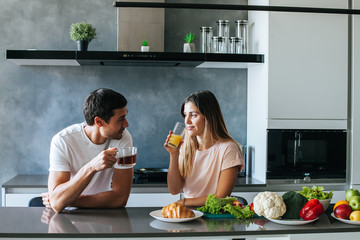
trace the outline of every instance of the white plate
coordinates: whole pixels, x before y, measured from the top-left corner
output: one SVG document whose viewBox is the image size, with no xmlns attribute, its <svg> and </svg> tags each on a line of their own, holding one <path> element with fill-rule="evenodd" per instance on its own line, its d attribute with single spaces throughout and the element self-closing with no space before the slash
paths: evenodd
<svg viewBox="0 0 360 240">
<path fill-rule="evenodd" d="M 156 210 L 151 212 L 150 211 L 150 216 L 154 217 L 155 219 L 166 222 L 174 222 L 172 223 L 180 222 L 184 222 L 191 221 L 195 219 L 199 218 L 203 216 L 203 213 L 199 211 L 195 210 L 193 210 L 195 217 L 191 218 L 163 218 L 161 212 L 161 210 Z"/>
<path fill-rule="evenodd" d="M 189 231 L 193 229 L 202 227 L 203 225 L 203 223 L 199 221 L 194 222 L 176 223 L 172 223 L 164 222 L 157 220 L 153 220 L 150 224 L 150 226 L 156 229 L 169 231 L 170 232 Z"/>
<path fill-rule="evenodd" d="M 318 218 L 311 220 L 306 221 L 302 219 L 287 219 L 285 220 L 277 219 L 265 218 L 275 223 L 286 225 L 302 225 L 310 223 L 316 221 Z"/>
<path fill-rule="evenodd" d="M 331 213 L 331 216 L 339 221 L 349 224 L 358 225 L 360 225 L 360 221 L 352 221 L 347 219 L 343 219 L 335 217 L 334 213 Z"/>
</svg>

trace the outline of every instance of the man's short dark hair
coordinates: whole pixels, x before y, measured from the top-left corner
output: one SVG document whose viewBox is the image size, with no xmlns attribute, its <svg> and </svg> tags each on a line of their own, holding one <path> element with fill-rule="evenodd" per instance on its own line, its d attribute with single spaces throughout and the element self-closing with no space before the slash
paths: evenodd
<svg viewBox="0 0 360 240">
<path fill-rule="evenodd" d="M 113 110 L 122 108 L 127 105 L 127 101 L 123 95 L 113 90 L 104 88 L 100 88 L 90 93 L 87 97 L 84 103 L 83 109 L 83 113 L 87 124 L 91 126 L 94 125 L 94 121 L 95 117 L 99 117 L 107 123 L 114 114 Z"/>
</svg>

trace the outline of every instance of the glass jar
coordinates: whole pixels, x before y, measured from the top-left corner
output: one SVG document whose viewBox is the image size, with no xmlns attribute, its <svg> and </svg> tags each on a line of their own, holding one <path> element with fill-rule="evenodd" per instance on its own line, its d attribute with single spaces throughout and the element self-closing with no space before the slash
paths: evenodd
<svg viewBox="0 0 360 240">
<path fill-rule="evenodd" d="M 211 51 L 211 42 L 213 34 L 213 30 L 212 27 L 201 27 L 200 30 L 200 34 L 201 40 L 200 38 L 201 46 L 201 52 L 204 53 L 210 53 Z"/>
<path fill-rule="evenodd" d="M 224 37 L 217 36 L 213 36 L 212 39 L 212 53 L 227 53 L 226 42 L 226 38 Z"/>
<path fill-rule="evenodd" d="M 230 40 L 230 53 L 235 54 L 241 54 L 242 52 L 242 39 L 239 37 L 231 37 Z"/>
<path fill-rule="evenodd" d="M 248 31 L 248 21 L 246 20 L 237 20 L 236 22 L 235 20 L 236 26 L 236 35 L 234 36 L 242 38 L 243 41 L 242 46 L 242 53 L 246 54 L 249 53 L 249 48 Z"/>
<path fill-rule="evenodd" d="M 225 37 L 226 40 L 225 41 L 226 49 L 229 49 L 229 40 L 230 34 L 229 21 L 227 20 L 218 20 L 217 22 L 218 32 L 218 36 L 221 37 Z"/>
</svg>

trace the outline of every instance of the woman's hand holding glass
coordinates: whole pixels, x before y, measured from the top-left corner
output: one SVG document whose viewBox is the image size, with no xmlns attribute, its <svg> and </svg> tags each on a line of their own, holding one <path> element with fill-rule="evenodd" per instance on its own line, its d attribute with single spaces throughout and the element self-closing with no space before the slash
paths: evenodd
<svg viewBox="0 0 360 240">
<path fill-rule="evenodd" d="M 168 145 L 168 141 L 169 142 L 172 135 L 173 135 L 173 131 L 169 131 L 169 135 L 168 135 L 166 140 L 164 144 L 165 149 L 171 154 L 178 153 L 181 146 L 183 142 L 183 140 L 181 140 L 177 148 L 172 147 Z"/>
</svg>

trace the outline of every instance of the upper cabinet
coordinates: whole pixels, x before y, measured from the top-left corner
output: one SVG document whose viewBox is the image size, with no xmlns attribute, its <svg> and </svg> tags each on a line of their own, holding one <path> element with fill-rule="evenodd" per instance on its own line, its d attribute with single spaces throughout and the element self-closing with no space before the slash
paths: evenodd
<svg viewBox="0 0 360 240">
<path fill-rule="evenodd" d="M 250 95 L 260 92 L 264 94 L 263 104 L 267 105 L 266 114 L 268 128 L 278 128 L 286 126 L 290 128 L 346 128 L 348 92 L 348 15 L 342 14 L 303 13 L 287 12 L 270 12 L 268 13 L 249 13 L 249 18 L 255 25 L 254 33 L 255 43 L 266 40 L 260 44 L 266 57 L 265 61 L 266 65 L 262 67 L 263 79 L 255 79 L 259 77 L 254 69 L 249 74 L 249 81 L 263 82 L 259 85 L 250 86 Z M 270 0 L 270 5 L 279 6 L 333 8 L 348 9 L 348 0 L 323 0 L 315 1 L 309 0 L 303 1 Z M 334 120 L 329 125 L 317 122 L 316 120 Z M 259 30 L 258 26 L 262 26 L 263 30 Z M 284 122 L 284 120 L 293 120 L 290 122 Z"/>
<path fill-rule="evenodd" d="M 269 17 L 269 64 L 268 119 L 326 119 L 343 120 L 347 119 L 348 57 L 348 15 L 329 14 L 290 13 L 270 12 Z M 348 1 L 330 0 L 316 1 L 317 7 L 340 8 L 348 8 Z M 291 4 L 299 8 L 307 3 L 314 5 L 314 1 L 299 1 Z M 288 4 L 290 1 L 272 0 L 271 4 L 277 5 Z"/>
</svg>

